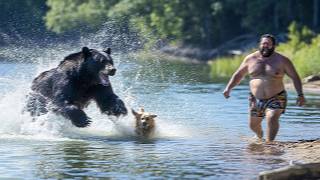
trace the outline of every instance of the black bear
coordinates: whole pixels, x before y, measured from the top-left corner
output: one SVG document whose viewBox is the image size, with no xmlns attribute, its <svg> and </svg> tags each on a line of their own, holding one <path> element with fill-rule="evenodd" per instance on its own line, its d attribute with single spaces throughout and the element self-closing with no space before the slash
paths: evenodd
<svg viewBox="0 0 320 180">
<path fill-rule="evenodd" d="M 64 58 L 57 67 L 41 73 L 40 75 L 33 80 L 31 88 L 32 90 L 28 97 L 26 109 L 30 112 L 32 116 L 38 116 L 46 113 L 50 110 L 66 118 L 71 120 L 74 125 L 78 127 L 86 127 L 91 123 L 90 119 L 83 110 L 87 106 L 91 99 L 95 101 L 102 113 L 118 116 L 127 114 L 127 110 L 122 100 L 114 93 L 108 77 L 115 75 L 116 70 L 114 66 L 110 48 L 101 52 L 94 49 L 83 47 L 81 52 L 73 53 Z"/>
</svg>

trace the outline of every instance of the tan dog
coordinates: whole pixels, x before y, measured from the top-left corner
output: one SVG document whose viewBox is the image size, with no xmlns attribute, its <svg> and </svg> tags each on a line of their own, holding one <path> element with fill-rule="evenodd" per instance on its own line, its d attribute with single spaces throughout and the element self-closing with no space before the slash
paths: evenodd
<svg viewBox="0 0 320 180">
<path fill-rule="evenodd" d="M 158 115 L 146 112 L 145 112 L 143 108 L 142 109 L 141 107 L 139 112 L 137 112 L 132 109 L 132 112 L 135 117 L 136 121 L 136 127 L 135 131 L 137 134 L 137 135 L 145 137 L 149 137 L 153 135 L 155 130 L 155 120 L 154 118 Z"/>
</svg>

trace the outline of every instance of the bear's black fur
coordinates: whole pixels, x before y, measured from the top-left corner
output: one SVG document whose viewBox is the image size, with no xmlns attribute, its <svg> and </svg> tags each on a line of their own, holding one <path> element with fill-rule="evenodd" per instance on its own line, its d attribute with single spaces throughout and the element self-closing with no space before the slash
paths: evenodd
<svg viewBox="0 0 320 180">
<path fill-rule="evenodd" d="M 83 110 L 89 103 L 91 99 L 96 102 L 102 113 L 118 116 L 127 114 L 127 110 L 123 102 L 113 91 L 108 76 L 112 76 L 115 74 L 116 70 L 113 65 L 113 61 L 110 55 L 111 51 L 109 47 L 106 51 L 100 52 L 94 49 L 83 47 L 81 52 L 71 54 L 63 59 L 57 67 L 41 73 L 40 75 L 33 80 L 31 87 L 32 91 L 29 95 L 26 108 L 30 112 L 32 116 L 36 116 L 47 113 L 50 110 L 59 114 L 66 118 L 71 120 L 74 125 L 78 127 L 86 127 L 91 123 L 90 119 Z"/>
</svg>

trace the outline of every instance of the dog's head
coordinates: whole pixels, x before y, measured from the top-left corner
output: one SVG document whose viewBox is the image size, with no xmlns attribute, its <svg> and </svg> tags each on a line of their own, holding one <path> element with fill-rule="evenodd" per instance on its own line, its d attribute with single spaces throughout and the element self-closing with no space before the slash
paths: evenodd
<svg viewBox="0 0 320 180">
<path fill-rule="evenodd" d="M 140 111 L 136 112 L 136 111 L 132 109 L 132 112 L 135 117 L 136 121 L 136 128 L 137 128 L 144 131 L 149 131 L 154 128 L 155 124 L 155 118 L 158 115 L 147 112 L 146 113 L 142 107 L 140 110 Z"/>
</svg>

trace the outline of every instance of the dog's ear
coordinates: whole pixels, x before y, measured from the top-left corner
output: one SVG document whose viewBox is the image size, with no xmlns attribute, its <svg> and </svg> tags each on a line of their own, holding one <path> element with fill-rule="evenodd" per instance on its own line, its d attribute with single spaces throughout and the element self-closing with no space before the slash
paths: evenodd
<svg viewBox="0 0 320 180">
<path fill-rule="evenodd" d="M 133 115 L 137 117 L 137 116 L 141 115 L 134 110 L 135 109 L 131 109 Z"/>
</svg>

